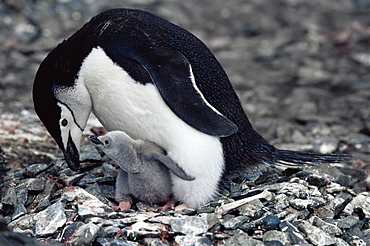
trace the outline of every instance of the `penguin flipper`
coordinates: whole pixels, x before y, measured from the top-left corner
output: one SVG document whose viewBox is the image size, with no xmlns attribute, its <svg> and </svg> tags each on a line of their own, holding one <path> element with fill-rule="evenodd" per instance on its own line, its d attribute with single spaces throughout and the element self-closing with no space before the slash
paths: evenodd
<svg viewBox="0 0 370 246">
<path fill-rule="evenodd" d="M 163 99 L 168 106 L 175 114 L 189 125 L 198 130 L 206 134 L 219 137 L 224 137 L 229 136 L 237 132 L 238 128 L 234 123 L 219 112 L 211 105 L 207 101 L 197 86 L 192 71 L 191 65 L 186 57 L 180 52 L 172 49 L 159 47 L 152 47 L 146 55 L 135 56 L 136 59 L 146 70 L 150 75 L 153 82 L 156 86 Z"/>
<path fill-rule="evenodd" d="M 149 152 L 145 154 L 147 158 L 152 159 L 154 159 L 162 163 L 173 173 L 180 178 L 184 180 L 191 181 L 196 179 L 186 173 L 182 168 L 178 166 L 178 164 L 174 162 L 171 158 L 165 155 L 161 154 L 157 152 Z"/>
</svg>

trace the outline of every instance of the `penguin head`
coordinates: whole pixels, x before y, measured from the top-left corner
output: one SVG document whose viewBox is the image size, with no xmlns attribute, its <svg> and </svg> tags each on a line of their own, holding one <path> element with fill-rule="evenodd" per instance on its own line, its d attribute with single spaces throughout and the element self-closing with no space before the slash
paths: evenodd
<svg viewBox="0 0 370 246">
<path fill-rule="evenodd" d="M 133 155 L 136 151 L 134 147 L 135 143 L 135 140 L 128 136 L 125 132 L 119 131 L 112 131 L 102 136 L 89 136 L 89 139 L 109 157 L 117 162 L 121 162 L 121 159 L 124 159 L 127 163 L 127 158 Z"/>
<path fill-rule="evenodd" d="M 92 103 L 88 92 L 78 74 L 83 59 L 70 54 L 75 52 L 69 48 L 72 47 L 64 42 L 57 47 L 44 59 L 37 72 L 34 83 L 33 94 L 34 107 L 37 114 L 50 134 L 55 140 L 59 147 L 63 152 L 69 167 L 73 170 L 78 170 L 80 165 L 79 162 L 79 153 L 81 136 L 91 111 Z"/>
</svg>

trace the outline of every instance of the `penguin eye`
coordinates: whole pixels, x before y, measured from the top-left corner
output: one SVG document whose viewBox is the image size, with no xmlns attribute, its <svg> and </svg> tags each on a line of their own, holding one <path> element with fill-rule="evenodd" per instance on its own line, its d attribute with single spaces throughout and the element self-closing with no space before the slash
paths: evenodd
<svg viewBox="0 0 370 246">
<path fill-rule="evenodd" d="M 105 144 L 109 144 L 109 140 L 105 140 Z"/>
<path fill-rule="evenodd" d="M 64 118 L 61 122 L 61 124 L 63 127 L 67 126 L 68 122 L 68 120 Z"/>
</svg>

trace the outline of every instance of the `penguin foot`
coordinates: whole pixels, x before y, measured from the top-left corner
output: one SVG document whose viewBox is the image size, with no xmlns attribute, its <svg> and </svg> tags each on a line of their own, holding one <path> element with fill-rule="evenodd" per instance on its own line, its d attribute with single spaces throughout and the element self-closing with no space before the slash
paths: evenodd
<svg viewBox="0 0 370 246">
<path fill-rule="evenodd" d="M 171 200 L 168 200 L 164 206 L 160 207 L 159 207 L 157 211 L 162 211 L 173 210 L 175 207 L 176 201 L 173 199 L 169 199 Z"/>
<path fill-rule="evenodd" d="M 182 210 L 190 207 L 186 204 L 184 203 L 181 204 L 175 207 L 175 211 Z"/>
<path fill-rule="evenodd" d="M 115 211 L 119 210 L 117 211 L 122 211 L 129 210 L 130 209 L 132 204 L 130 203 L 132 202 L 126 201 L 120 201 L 118 206 L 114 206 L 113 208 Z"/>
</svg>

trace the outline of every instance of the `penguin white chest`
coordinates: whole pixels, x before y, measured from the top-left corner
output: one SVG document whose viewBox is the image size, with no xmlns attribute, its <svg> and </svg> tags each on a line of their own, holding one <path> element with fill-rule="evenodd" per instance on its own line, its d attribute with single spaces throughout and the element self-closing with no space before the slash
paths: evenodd
<svg viewBox="0 0 370 246">
<path fill-rule="evenodd" d="M 154 84 L 148 84 L 144 85 L 137 82 L 125 71 L 108 57 L 100 47 L 93 49 L 83 62 L 79 74 L 78 83 L 84 83 L 89 92 L 93 105 L 93 112 L 105 127 L 109 130 L 121 130 L 126 132 L 133 138 L 151 141 L 164 148 L 172 159 L 188 174 L 196 178 L 194 181 L 186 181 L 173 176 L 173 189 L 175 197 L 193 208 L 202 205 L 210 200 L 217 193 L 217 187 L 223 171 L 224 163 L 222 145 L 219 138 L 205 134 L 193 128 L 180 119 L 165 103 Z"/>
</svg>

